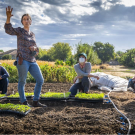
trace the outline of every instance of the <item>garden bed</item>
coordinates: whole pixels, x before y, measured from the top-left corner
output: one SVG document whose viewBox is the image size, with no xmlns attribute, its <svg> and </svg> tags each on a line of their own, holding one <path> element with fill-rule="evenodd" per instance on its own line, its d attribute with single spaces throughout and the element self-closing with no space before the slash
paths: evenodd
<svg viewBox="0 0 135 135">
<path fill-rule="evenodd" d="M 121 131 L 120 127 L 125 127 L 119 122 L 123 122 L 120 119 L 121 115 L 116 111 L 111 103 L 106 104 L 104 103 L 77 102 L 70 102 L 56 101 L 58 102 L 52 101 L 42 100 L 41 103 L 45 104 L 49 107 L 45 108 L 31 108 L 31 111 L 26 116 L 21 118 L 16 115 L 1 114 L 0 117 L 0 122 L 1 124 L 0 129 L 0 133 L 3 134 L 119 134 L 117 133 L 125 134 L 128 132 L 126 131 Z M 135 134 L 135 117 L 134 113 L 135 107 L 135 100 L 132 99 L 135 97 L 135 94 L 129 91 L 127 92 L 112 92 L 110 96 L 113 101 L 120 111 L 126 115 L 130 120 L 132 125 L 131 134 Z M 41 92 L 44 93 L 48 92 L 49 88 L 51 91 L 60 92 L 68 92 L 69 88 L 73 85 L 72 84 L 64 83 L 44 83 Z M 17 85 L 19 84 L 15 83 L 17 84 L 9 84 L 8 90 L 8 94 L 12 94 L 13 89 L 16 93 L 17 91 Z M 25 91 L 28 92 L 33 92 L 35 84 L 33 83 L 29 83 L 31 84 L 26 84 Z M 97 88 L 93 88 L 88 92 L 93 93 L 99 93 L 102 92 L 97 89 Z M 10 101 L 11 103 L 17 104 L 20 102 L 18 101 Z M 1 100 L 0 101 L 2 103 L 8 103 L 9 101 Z M 32 104 L 32 101 L 30 99 L 29 104 Z M 103 93 L 107 94 L 107 92 Z"/>
</svg>

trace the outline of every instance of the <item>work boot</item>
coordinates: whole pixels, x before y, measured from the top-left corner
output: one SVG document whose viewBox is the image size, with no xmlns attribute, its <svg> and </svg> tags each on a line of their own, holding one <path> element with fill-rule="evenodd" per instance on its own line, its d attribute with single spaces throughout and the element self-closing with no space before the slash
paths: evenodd
<svg viewBox="0 0 135 135">
<path fill-rule="evenodd" d="M 22 103 L 22 105 L 26 105 L 30 107 L 33 107 L 29 104 L 28 103 L 27 101 L 26 101 Z"/>
<path fill-rule="evenodd" d="M 42 104 L 38 101 L 33 101 L 33 107 L 48 107 L 44 104 Z"/>
</svg>

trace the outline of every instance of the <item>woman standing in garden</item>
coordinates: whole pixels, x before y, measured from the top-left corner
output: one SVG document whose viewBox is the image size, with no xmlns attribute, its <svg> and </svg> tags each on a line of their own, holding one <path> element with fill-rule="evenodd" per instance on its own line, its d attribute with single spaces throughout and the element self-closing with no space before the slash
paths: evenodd
<svg viewBox="0 0 135 135">
<path fill-rule="evenodd" d="M 79 63 L 78 63 L 74 66 L 75 72 L 76 70 L 77 75 L 74 80 L 74 83 L 71 87 L 69 91 L 70 93 L 71 91 L 71 96 L 75 96 L 77 92 L 77 90 L 83 91 L 84 93 L 88 93 L 91 86 L 90 87 L 90 82 L 89 77 L 93 77 L 99 79 L 99 77 L 97 76 L 93 76 L 95 75 L 90 74 L 91 70 L 91 64 L 90 62 L 86 62 L 87 60 L 87 55 L 84 53 L 82 53 L 78 55 L 79 59 Z"/>
<path fill-rule="evenodd" d="M 6 9 L 6 10 L 7 19 L 4 27 L 5 28 L 5 32 L 10 35 L 16 35 L 17 37 L 17 66 L 19 78 L 18 87 L 18 91 L 20 96 L 20 100 L 22 104 L 27 105 L 29 105 L 26 99 L 24 89 L 26 81 L 28 70 L 35 79 L 36 81 L 36 85 L 34 91 L 33 106 L 36 107 L 46 107 L 46 105 L 41 104 L 39 101 L 40 94 L 43 82 L 44 82 L 44 80 L 40 69 L 36 62 L 35 56 L 38 54 L 39 50 L 36 44 L 35 38 L 35 34 L 34 33 L 30 31 L 30 26 L 32 22 L 31 18 L 29 14 L 24 14 L 21 19 L 21 22 L 23 26 L 23 28 L 19 27 L 17 28 L 13 28 L 11 23 L 10 22 L 11 17 L 13 16 L 12 13 L 13 7 L 12 9 L 9 5 Z"/>
</svg>

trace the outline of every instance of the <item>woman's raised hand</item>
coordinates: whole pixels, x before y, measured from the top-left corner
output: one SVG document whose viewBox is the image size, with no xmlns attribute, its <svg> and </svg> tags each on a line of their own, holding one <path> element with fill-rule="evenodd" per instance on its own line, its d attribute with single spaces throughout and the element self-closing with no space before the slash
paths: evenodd
<svg viewBox="0 0 135 135">
<path fill-rule="evenodd" d="M 6 9 L 6 14 L 8 19 L 9 18 L 13 16 L 12 13 L 13 8 L 10 7 L 12 6 L 8 6 Z"/>
</svg>

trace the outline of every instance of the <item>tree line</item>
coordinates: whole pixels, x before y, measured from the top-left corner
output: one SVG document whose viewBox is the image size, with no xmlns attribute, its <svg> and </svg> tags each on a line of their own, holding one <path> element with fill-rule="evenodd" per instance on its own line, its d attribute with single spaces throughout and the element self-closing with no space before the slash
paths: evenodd
<svg viewBox="0 0 135 135">
<path fill-rule="evenodd" d="M 68 65 L 72 65 L 78 62 L 78 54 L 82 53 L 83 52 L 87 54 L 87 61 L 90 62 L 94 65 L 95 64 L 102 64 L 111 60 L 115 60 L 119 62 L 121 64 L 126 66 L 133 67 L 135 66 L 135 49 L 131 49 L 126 51 L 127 52 L 117 51 L 115 54 L 115 50 L 113 45 L 108 42 L 106 43 L 98 42 L 94 42 L 94 44 L 83 43 L 80 41 L 72 47 L 67 43 L 62 42 L 58 42 L 52 45 L 53 46 L 49 49 L 43 49 L 39 48 L 39 53 L 36 57 L 37 60 L 50 61 L 55 61 L 57 65 L 58 64 L 65 62 Z M 3 59 L 12 59 L 12 57 L 8 55 L 6 55 L 1 58 Z M 72 54 L 73 50 L 74 48 L 74 54 Z M 3 52 L 3 50 L 0 50 L 0 52 Z"/>
<path fill-rule="evenodd" d="M 74 54 L 72 54 L 72 52 L 73 48 L 67 43 L 63 43 L 59 42 L 55 44 L 54 43 L 50 49 L 47 49 L 49 50 L 39 48 L 39 54 L 36 58 L 40 60 L 49 61 L 57 61 L 57 60 L 61 61 L 65 61 L 66 63 L 70 63 L 72 65 L 76 63 L 77 63 L 78 59 L 78 54 L 82 53 L 83 52 L 87 54 L 87 61 L 92 63 L 93 65 L 95 64 L 99 64 L 104 63 L 109 61 L 115 57 L 114 46 L 109 43 L 96 42 L 92 45 L 91 45 L 87 43 L 83 43 L 80 41 L 79 43 L 74 45 Z"/>
</svg>

